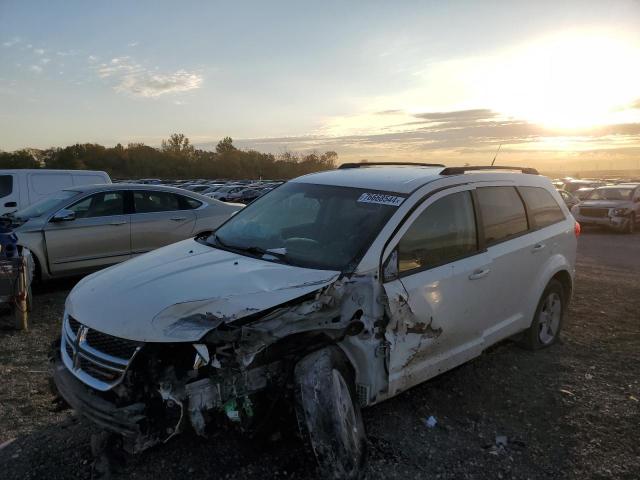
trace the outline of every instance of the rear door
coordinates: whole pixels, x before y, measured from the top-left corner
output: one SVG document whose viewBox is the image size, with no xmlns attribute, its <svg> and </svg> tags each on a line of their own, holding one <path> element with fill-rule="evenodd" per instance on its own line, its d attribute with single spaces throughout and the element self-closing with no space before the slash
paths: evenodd
<svg viewBox="0 0 640 480">
<path fill-rule="evenodd" d="M 466 186 L 446 190 L 435 195 L 420 205 L 404 224 L 386 249 L 388 262 L 397 262 L 397 278 L 385 278 L 384 288 L 388 298 L 390 319 L 386 337 L 390 342 L 389 361 L 389 379 L 391 395 L 399 392 L 477 356 L 482 350 L 482 333 L 493 321 L 488 305 L 495 301 L 499 292 L 492 290 L 493 274 L 490 259 L 480 244 L 472 188 Z"/>
<path fill-rule="evenodd" d="M 131 244 L 133 256 L 188 238 L 194 230 L 196 215 L 190 208 L 185 197 L 176 193 L 156 190 L 132 190 L 134 214 L 131 217 Z"/>
<path fill-rule="evenodd" d="M 483 236 L 492 267 L 491 272 L 492 280 L 490 284 L 491 292 L 497 299 L 486 306 L 494 322 L 483 334 L 486 343 L 491 344 L 503 338 L 527 328 L 530 320 L 528 294 L 546 254 L 544 242 L 537 242 L 529 233 L 531 231 L 524 203 L 517 189 L 511 185 L 497 183 L 477 188 L 476 193 L 483 226 Z"/>
<path fill-rule="evenodd" d="M 74 220 L 59 222 L 49 222 L 44 230 L 50 271 L 55 275 L 79 273 L 117 263 L 130 258 L 130 226 L 129 215 L 125 214 L 125 194 L 121 191 L 108 191 L 91 194 L 66 208 L 75 212 L 76 217 Z"/>
</svg>

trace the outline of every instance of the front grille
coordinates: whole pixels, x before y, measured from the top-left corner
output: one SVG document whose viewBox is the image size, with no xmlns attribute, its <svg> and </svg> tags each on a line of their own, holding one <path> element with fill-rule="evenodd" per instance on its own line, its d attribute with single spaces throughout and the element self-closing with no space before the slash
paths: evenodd
<svg viewBox="0 0 640 480">
<path fill-rule="evenodd" d="M 86 333 L 86 341 L 89 346 L 97 350 L 112 356 L 124 359 L 128 359 L 131 358 L 141 344 L 137 342 L 124 339 L 105 334 L 96 330 L 90 330 Z"/>
<path fill-rule="evenodd" d="M 81 326 L 81 324 L 71 316 L 68 316 L 68 322 L 70 330 L 72 331 L 74 335 L 77 335 L 78 331 Z"/>
<path fill-rule="evenodd" d="M 607 217 L 608 215 L 608 209 L 604 208 L 591 208 L 581 207 L 580 210 L 580 214 L 587 217 Z"/>
<path fill-rule="evenodd" d="M 134 357 L 142 347 L 142 343 L 124 339 L 109 335 L 87 327 L 68 315 L 63 328 L 63 333 L 61 349 L 66 355 L 61 356 L 67 368 L 77 377 L 85 383 L 98 390 L 103 391 L 109 390 L 121 382 Z"/>
<path fill-rule="evenodd" d="M 108 383 L 117 381 L 122 372 L 105 367 L 94 362 L 83 356 L 79 356 L 78 360 L 79 368 L 92 377 Z"/>
</svg>

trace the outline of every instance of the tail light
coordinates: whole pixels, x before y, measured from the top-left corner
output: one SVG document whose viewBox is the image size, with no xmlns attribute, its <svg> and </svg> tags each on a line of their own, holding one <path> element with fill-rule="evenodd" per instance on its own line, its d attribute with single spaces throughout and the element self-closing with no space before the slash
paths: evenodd
<svg viewBox="0 0 640 480">
<path fill-rule="evenodd" d="M 576 221 L 574 225 L 574 233 L 576 237 L 576 238 L 580 236 L 581 232 L 581 225 Z"/>
</svg>

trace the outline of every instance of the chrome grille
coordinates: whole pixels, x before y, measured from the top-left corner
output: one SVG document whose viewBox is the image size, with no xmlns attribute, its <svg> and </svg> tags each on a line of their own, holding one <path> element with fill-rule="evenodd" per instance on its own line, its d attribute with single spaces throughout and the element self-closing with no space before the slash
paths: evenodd
<svg viewBox="0 0 640 480">
<path fill-rule="evenodd" d="M 587 217 L 604 217 L 608 216 L 608 209 L 604 208 L 593 208 L 581 207 L 580 210 L 580 214 Z"/>
<path fill-rule="evenodd" d="M 72 373 L 85 383 L 98 390 L 103 391 L 109 390 L 121 382 L 134 357 L 142 347 L 142 343 L 115 337 L 89 328 L 68 315 L 64 321 L 61 349 L 63 362 Z"/>
</svg>

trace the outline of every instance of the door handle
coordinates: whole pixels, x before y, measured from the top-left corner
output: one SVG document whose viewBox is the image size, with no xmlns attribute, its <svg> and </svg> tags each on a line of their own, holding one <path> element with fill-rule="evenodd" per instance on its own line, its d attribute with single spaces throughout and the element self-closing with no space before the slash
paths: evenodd
<svg viewBox="0 0 640 480">
<path fill-rule="evenodd" d="M 122 225 L 128 222 L 124 221 L 126 220 L 117 221 L 115 220 L 111 222 L 111 225 L 117 226 Z"/>
<path fill-rule="evenodd" d="M 544 249 L 545 248 L 545 244 L 540 243 L 538 244 L 537 244 L 533 247 L 532 252 L 535 253 Z"/>
<path fill-rule="evenodd" d="M 490 273 L 490 269 L 486 268 L 487 269 L 479 269 L 474 271 L 468 278 L 471 280 L 481 279 L 481 278 L 485 277 Z"/>
<path fill-rule="evenodd" d="M 5 207 L 17 207 L 17 202 L 13 201 L 9 201 L 4 204 Z"/>
<path fill-rule="evenodd" d="M 187 219 L 186 217 L 173 217 L 171 218 L 170 219 L 170 220 L 178 222 L 176 221 L 183 221 Z"/>
</svg>

